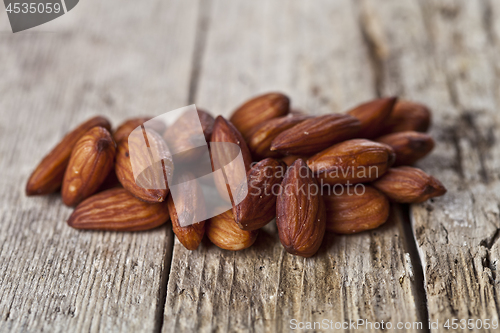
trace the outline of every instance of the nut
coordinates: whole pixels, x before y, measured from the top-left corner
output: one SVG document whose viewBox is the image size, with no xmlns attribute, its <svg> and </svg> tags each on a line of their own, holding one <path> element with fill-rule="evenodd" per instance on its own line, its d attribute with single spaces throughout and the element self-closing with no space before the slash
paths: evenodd
<svg viewBox="0 0 500 333">
<path fill-rule="evenodd" d="M 282 132 L 272 142 L 271 147 L 271 151 L 276 151 L 283 154 L 310 155 L 318 152 L 334 144 L 345 140 L 354 138 L 359 131 L 361 124 L 359 120 L 352 116 L 348 115 L 334 114 L 315 117 L 305 120 L 291 128 Z"/>
<path fill-rule="evenodd" d="M 425 105 L 405 100 L 399 100 L 395 105 L 391 114 L 384 124 L 381 134 L 386 134 L 407 131 L 427 132 L 431 123 L 431 112 Z"/>
<path fill-rule="evenodd" d="M 289 253 L 305 257 L 310 257 L 318 251 L 324 237 L 326 216 L 324 203 L 322 198 L 319 193 L 318 185 L 312 176 L 312 173 L 302 159 L 297 159 L 291 167 L 289 167 L 283 180 L 281 192 L 277 199 L 277 210 L 276 222 L 281 243 Z"/>
<path fill-rule="evenodd" d="M 115 169 L 118 179 L 125 189 L 141 200 L 152 203 L 161 202 L 165 200 L 169 190 L 167 180 L 168 174 L 173 173 L 173 164 L 169 150 L 165 143 L 159 134 L 149 129 L 147 131 L 147 142 L 144 137 L 135 135 L 130 136 L 128 140 L 123 140 L 118 143 L 118 152 L 116 156 L 116 162 Z M 138 169 L 144 171 L 135 179 L 132 167 L 130 151 L 133 149 L 136 155 L 134 159 Z M 155 163 L 151 159 L 150 152 L 157 156 Z"/>
<path fill-rule="evenodd" d="M 391 201 L 402 203 L 419 203 L 427 200 L 433 197 L 441 196 L 445 194 L 447 190 L 438 180 L 419 169 L 413 167 L 403 166 L 401 167 L 389 169 L 383 177 L 373 183 L 373 186 L 386 195 Z"/>
<path fill-rule="evenodd" d="M 289 129 L 310 117 L 299 115 L 293 115 L 289 114 L 289 115 L 282 117 L 272 119 L 264 122 L 258 126 L 248 140 L 248 145 L 253 157 L 260 159 L 268 157 L 275 157 L 280 156 L 280 153 L 271 151 L 270 149 L 272 141 L 285 130 Z"/>
<path fill-rule="evenodd" d="M 251 246 L 255 241 L 258 234 L 258 230 L 250 231 L 241 230 L 235 222 L 232 210 L 229 210 L 210 219 L 206 226 L 206 233 L 211 242 L 220 248 L 233 251 L 242 250 Z"/>
<path fill-rule="evenodd" d="M 74 206 L 91 195 L 98 189 L 112 169 L 114 164 L 116 145 L 108 131 L 104 128 L 99 126 L 93 128 L 80 138 L 73 149 L 64 177 L 62 187 L 62 199 L 64 203 L 69 206 Z"/>
<path fill-rule="evenodd" d="M 266 121 L 275 118 L 287 115 L 289 112 L 290 99 L 282 93 L 269 93 L 252 98 L 236 109 L 230 118 L 231 123 L 235 126 L 245 139 L 251 138 L 250 137 L 257 126 Z"/>
<path fill-rule="evenodd" d="M 323 195 L 326 209 L 326 230 L 341 234 L 348 234 L 357 233 L 368 230 L 375 229 L 387 221 L 390 211 L 390 203 L 386 196 L 371 186 L 367 185 L 363 185 L 363 192 L 359 191 L 354 192 L 346 186 L 343 187 L 341 193 L 338 189 L 336 193 L 332 192 Z"/>
<path fill-rule="evenodd" d="M 60 188 L 62 184 L 64 176 L 73 148 L 77 142 L 87 131 L 96 126 L 100 126 L 110 130 L 111 126 L 108 120 L 103 117 L 97 116 L 86 121 L 70 132 L 58 143 L 48 155 L 46 155 L 30 176 L 26 186 L 26 195 L 42 195 L 54 192 Z"/>
<path fill-rule="evenodd" d="M 235 221 L 242 230 L 256 230 L 264 226 L 272 220 L 276 215 L 276 197 L 280 190 L 280 185 L 286 171 L 286 167 L 284 163 L 271 158 L 267 158 L 254 165 L 247 175 L 248 193 L 245 198 L 237 205 L 233 207 L 233 212 Z"/>
<path fill-rule="evenodd" d="M 308 166 L 315 174 L 320 183 L 333 184 L 353 184 L 373 181 L 383 175 L 390 166 L 394 163 L 395 157 L 394 151 L 390 146 L 364 139 L 355 139 L 339 143 L 313 156 L 307 160 Z"/>
<path fill-rule="evenodd" d="M 126 190 L 122 188 L 115 188 L 99 193 L 88 198 L 78 205 L 67 222 L 69 226 L 77 229 L 96 230 L 123 231 L 137 231 L 153 229 L 165 223 L 169 217 L 168 209 L 165 203 L 150 204 L 139 200 L 133 196 Z"/>
<path fill-rule="evenodd" d="M 378 136 L 384 123 L 391 113 L 397 100 L 396 96 L 387 98 L 379 98 L 362 104 L 348 111 L 347 114 L 354 116 L 361 122 L 361 128 L 358 137 L 372 139 Z"/>
<path fill-rule="evenodd" d="M 114 139 L 116 143 L 118 143 L 125 139 L 127 139 L 130 134 L 133 130 L 139 126 L 143 125 L 146 122 L 152 118 L 153 117 L 136 117 L 138 118 L 133 118 L 129 119 L 124 122 L 114 131 L 113 135 L 113 139 Z"/>
<path fill-rule="evenodd" d="M 396 160 L 393 166 L 412 165 L 419 160 L 423 158 L 431 152 L 435 145 L 434 140 L 428 134 L 412 131 L 407 131 L 405 132 L 400 132 L 386 135 L 378 138 L 376 141 L 391 146 L 394 150 L 396 154 Z"/>
<path fill-rule="evenodd" d="M 205 224 L 204 217 L 206 214 L 205 204 L 202 189 L 196 180 L 193 174 L 185 172 L 177 177 L 178 187 L 178 191 L 184 194 L 176 199 L 175 205 L 171 194 L 167 200 L 168 209 L 170 214 L 173 230 L 180 242 L 189 250 L 194 250 L 198 247 L 202 240 L 205 232 Z M 181 226 L 181 222 L 184 222 L 185 226 Z"/>
<path fill-rule="evenodd" d="M 308 161 L 306 160 L 312 156 L 289 155 L 287 156 L 286 156 L 281 159 L 288 167 L 292 165 L 296 160 L 300 158 L 301 159 L 305 161 Z"/>
</svg>

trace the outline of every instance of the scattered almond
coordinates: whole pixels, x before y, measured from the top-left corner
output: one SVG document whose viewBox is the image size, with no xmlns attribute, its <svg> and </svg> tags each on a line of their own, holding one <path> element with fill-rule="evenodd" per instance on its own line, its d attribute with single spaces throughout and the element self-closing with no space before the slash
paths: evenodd
<svg viewBox="0 0 500 333">
<path fill-rule="evenodd" d="M 109 132 L 103 127 L 97 126 L 90 130 L 78 140 L 72 152 L 64 177 L 62 187 L 62 199 L 64 203 L 69 206 L 74 206 L 91 195 L 98 189 L 112 169 L 114 164 L 116 145 Z"/>
<path fill-rule="evenodd" d="M 303 121 L 291 128 L 282 132 L 272 142 L 271 147 L 271 151 L 276 151 L 283 154 L 310 155 L 318 152 L 336 143 L 356 137 L 361 125 L 360 121 L 351 115 L 334 114 L 315 117 Z"/>
<path fill-rule="evenodd" d="M 382 176 L 390 166 L 394 163 L 395 157 L 394 151 L 390 146 L 364 139 L 355 139 L 339 143 L 313 156 L 307 160 L 307 164 L 314 173 L 321 184 L 352 184 L 368 182 L 372 181 Z"/>
<path fill-rule="evenodd" d="M 238 130 L 246 140 L 250 137 L 257 126 L 266 121 L 275 118 L 287 115 L 289 111 L 290 102 L 288 97 L 280 93 L 269 93 L 252 98 L 235 110 L 229 120 Z"/>
<path fill-rule="evenodd" d="M 258 234 L 258 230 L 252 231 L 246 231 L 239 228 L 234 219 L 232 209 L 225 212 L 210 219 L 206 226 L 206 233 L 211 242 L 222 249 L 235 251 L 242 250 L 251 246 L 255 241 Z"/>
<path fill-rule="evenodd" d="M 318 185 L 304 161 L 301 159 L 297 159 L 292 166 L 288 169 L 281 185 L 282 190 L 277 200 L 276 222 L 281 243 L 289 253 L 305 257 L 310 257 L 318 251 L 324 237 L 326 216 L 324 203 L 320 194 L 320 190 Z"/>
<path fill-rule="evenodd" d="M 396 154 L 396 158 L 394 166 L 408 165 L 412 165 L 429 154 L 433 149 L 435 145 L 434 141 L 431 136 L 425 133 L 410 131 L 406 131 L 386 135 L 378 138 L 376 141 L 391 146 L 394 150 Z"/>
<path fill-rule="evenodd" d="M 418 103 L 405 100 L 399 100 L 395 105 L 391 114 L 384 124 L 381 134 L 388 134 L 397 132 L 410 131 L 425 132 L 429 129 L 431 122 L 431 112 L 425 105 Z"/>
<path fill-rule="evenodd" d="M 373 186 L 386 195 L 391 201 L 402 203 L 419 203 L 427 200 L 433 197 L 441 196 L 446 193 L 446 188 L 438 180 L 419 169 L 413 167 L 403 166 L 401 167 L 389 169 L 383 177 L 373 183 Z"/>
<path fill-rule="evenodd" d="M 329 193 L 323 192 L 323 197 L 326 209 L 326 230 L 341 234 L 348 234 L 357 233 L 368 230 L 374 229 L 386 222 L 389 216 L 390 208 L 389 201 L 386 196 L 371 186 L 367 185 L 359 185 L 361 189 L 350 189 L 345 186 L 341 188 L 341 191 L 335 188 Z"/>
<path fill-rule="evenodd" d="M 97 230 L 120 231 L 139 231 L 153 229 L 163 224 L 168 221 L 169 215 L 168 209 L 166 203 L 150 204 L 137 199 L 126 190 L 122 188 L 115 188 L 99 193 L 88 198 L 77 206 L 67 222 L 68 225 L 76 229 Z"/>
<path fill-rule="evenodd" d="M 74 146 L 77 142 L 87 131 L 96 126 L 100 126 L 110 130 L 111 126 L 108 120 L 102 116 L 97 116 L 86 121 L 70 132 L 58 143 L 48 155 L 46 155 L 30 176 L 26 186 L 26 195 L 42 195 L 51 193 L 56 191 L 61 187 L 66 169 Z"/>
<path fill-rule="evenodd" d="M 390 115 L 397 100 L 396 96 L 387 98 L 380 98 L 361 104 L 347 112 L 349 114 L 357 118 L 361 123 L 361 128 L 358 134 L 358 137 L 372 139 L 376 137 L 380 134 L 381 128 Z"/>
</svg>

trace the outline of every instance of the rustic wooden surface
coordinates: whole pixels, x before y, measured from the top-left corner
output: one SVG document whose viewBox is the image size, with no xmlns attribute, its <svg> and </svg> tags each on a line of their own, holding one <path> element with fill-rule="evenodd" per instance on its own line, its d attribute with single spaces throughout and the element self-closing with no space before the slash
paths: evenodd
<svg viewBox="0 0 500 333">
<path fill-rule="evenodd" d="M 500 152 L 498 148 L 500 121 L 500 62 L 500 2 L 492 0 L 470 1 L 406 1 L 394 0 L 284 1 L 176 0 L 132 3 L 113 1 L 84 0 L 68 14 L 44 26 L 13 35 L 8 29 L 5 11 L 0 13 L 0 117 L 0 188 L 0 331 L 132 331 L 136 332 L 247 331 L 288 331 L 291 318 L 300 321 L 345 321 L 363 319 L 374 322 L 418 322 L 439 321 L 440 329 L 447 319 L 499 319 L 499 277 L 496 272 L 500 254 Z M 418 165 L 441 179 L 450 192 L 425 204 L 394 208 L 391 220 L 380 229 L 352 236 L 327 236 L 318 255 L 308 260 L 286 254 L 279 242 L 273 223 L 265 228 L 252 248 L 237 253 L 218 249 L 205 240 L 197 251 L 186 251 L 167 227 L 144 233 L 75 232 L 63 223 L 72 211 L 63 206 L 59 197 L 25 198 L 23 184 L 38 160 L 76 123 L 96 113 L 107 115 L 115 124 L 133 114 L 158 114 L 193 102 L 215 114 L 228 115 L 232 109 L 251 95 L 275 89 L 291 95 L 293 106 L 314 114 L 340 112 L 371 97 L 394 94 L 428 103 L 434 111 L 432 134 L 438 143 L 434 153 Z"/>
</svg>

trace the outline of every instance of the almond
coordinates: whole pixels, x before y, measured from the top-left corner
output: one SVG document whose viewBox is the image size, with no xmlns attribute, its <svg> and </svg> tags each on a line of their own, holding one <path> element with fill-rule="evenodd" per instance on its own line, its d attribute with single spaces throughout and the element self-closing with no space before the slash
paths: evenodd
<svg viewBox="0 0 500 333">
<path fill-rule="evenodd" d="M 252 134 L 256 127 L 265 121 L 282 116 L 287 115 L 289 112 L 290 101 L 288 97 L 280 93 L 269 93 L 252 98 L 236 109 L 230 118 L 231 123 L 235 126 L 245 139 L 248 139 Z"/>
<path fill-rule="evenodd" d="M 244 249 L 250 247 L 256 240 L 258 234 L 258 230 L 250 231 L 241 230 L 235 222 L 232 210 L 229 210 L 210 219 L 206 226 L 206 233 L 211 242 L 222 249 L 235 251 Z"/>
<path fill-rule="evenodd" d="M 407 131 L 427 132 L 431 124 L 431 111 L 425 105 L 418 103 L 405 100 L 399 100 L 395 105 L 393 111 L 384 124 L 381 134 L 386 134 Z"/>
<path fill-rule="evenodd" d="M 46 155 L 31 175 L 26 186 L 26 195 L 39 195 L 48 194 L 56 191 L 61 187 L 63 180 L 65 171 L 69 161 L 73 148 L 77 142 L 87 131 L 96 126 L 100 126 L 110 130 L 111 125 L 107 119 L 103 117 L 97 116 L 86 121 L 70 132 L 58 143 L 48 155 Z"/>
<path fill-rule="evenodd" d="M 386 196 L 371 186 L 367 185 L 359 184 L 360 189 L 355 188 L 353 189 L 347 186 L 342 186 L 340 190 L 336 187 L 328 194 L 323 191 L 323 197 L 326 209 L 326 230 L 341 234 L 348 234 L 357 233 L 368 230 L 374 229 L 386 222 L 389 216 L 390 208 L 390 203 Z"/>
<path fill-rule="evenodd" d="M 430 198 L 444 195 L 447 190 L 438 180 L 419 169 L 413 167 L 403 166 L 401 167 L 389 169 L 384 176 L 372 184 L 376 188 L 387 196 L 388 196 L 390 200 L 400 203 L 418 203 L 426 201 Z"/>
<path fill-rule="evenodd" d="M 202 189 L 192 174 L 184 173 L 176 178 L 178 185 L 178 191 L 184 195 L 177 197 L 175 204 L 172 195 L 167 198 L 167 203 L 174 233 L 187 250 L 196 250 L 203 238 L 205 231 L 205 222 L 204 218 L 206 214 L 206 209 Z"/>
<path fill-rule="evenodd" d="M 105 128 L 97 126 L 93 128 L 80 138 L 73 149 L 64 177 L 62 187 L 62 199 L 64 203 L 69 206 L 74 206 L 94 193 L 100 186 L 113 168 L 116 149 L 116 145 L 109 132 Z"/>
<path fill-rule="evenodd" d="M 358 134 L 358 137 L 372 139 L 376 137 L 380 134 L 381 128 L 390 115 L 397 100 L 396 96 L 387 98 L 380 98 L 361 104 L 347 112 L 347 114 L 354 116 L 361 122 L 361 128 Z"/>
<path fill-rule="evenodd" d="M 118 179 L 125 189 L 129 191 L 136 197 L 144 201 L 152 203 L 161 202 L 165 200 L 169 190 L 167 181 L 168 179 L 168 174 L 172 174 L 174 168 L 169 150 L 165 143 L 159 134 L 151 130 L 142 129 L 147 133 L 146 137 L 143 136 L 131 135 L 128 140 L 123 140 L 118 143 L 118 152 L 116 156 L 116 164 L 115 169 Z M 133 158 L 138 170 L 144 170 L 135 180 L 134 176 L 131 158 Z M 153 161 L 151 158 L 153 154 Z"/>
<path fill-rule="evenodd" d="M 307 160 L 307 164 L 315 174 L 320 183 L 333 184 L 353 184 L 373 181 L 383 175 L 394 162 L 395 158 L 395 154 L 393 150 L 390 146 L 364 139 L 353 139 L 337 144 L 313 156 Z"/>
<path fill-rule="evenodd" d="M 67 221 L 68 225 L 76 229 L 95 230 L 124 231 L 137 231 L 153 229 L 165 223 L 169 217 L 168 209 L 165 203 L 150 204 L 139 200 L 133 196 L 126 190 L 122 188 L 115 188 L 99 193 L 88 198 L 78 205 Z"/>
<path fill-rule="evenodd" d="M 272 141 L 271 147 L 271 151 L 276 151 L 283 154 L 310 155 L 318 152 L 336 143 L 355 137 L 359 131 L 361 124 L 359 120 L 349 115 L 334 114 L 315 117 L 305 120 L 280 134 Z"/>
<path fill-rule="evenodd" d="M 152 118 L 153 117 L 136 117 L 138 118 L 134 118 L 128 119 L 118 126 L 118 128 L 114 131 L 113 135 L 113 139 L 114 139 L 116 143 L 118 143 L 125 139 L 128 139 L 128 137 L 133 130 L 139 126 L 143 125 L 146 122 Z"/>
<path fill-rule="evenodd" d="M 175 157 L 175 163 L 195 163 L 200 160 L 200 155 L 207 155 L 208 160 L 208 150 L 206 144 L 210 140 L 213 129 L 214 121 L 213 117 L 204 111 L 199 110 L 197 111 L 198 119 L 193 119 L 194 115 L 191 109 L 190 109 L 179 117 L 164 133 L 163 137 L 170 150 Z M 202 128 L 203 133 L 200 132 L 200 123 Z"/>
<path fill-rule="evenodd" d="M 289 253 L 305 257 L 310 257 L 317 252 L 322 242 L 325 231 L 325 222 L 326 216 L 324 203 L 320 193 L 320 189 L 311 172 L 303 160 L 297 159 L 294 163 L 287 171 L 282 183 L 282 189 L 280 194 L 277 199 L 277 211 L 276 222 L 281 243 Z"/>
<path fill-rule="evenodd" d="M 239 165 L 235 164 L 229 165 L 227 164 L 236 158 L 238 152 L 231 146 L 212 146 L 211 150 L 212 164 L 212 169 L 215 171 L 224 167 L 225 174 L 236 175 L 242 174 L 243 178 L 250 169 L 252 161 L 252 157 L 246 143 L 241 134 L 231 123 L 221 116 L 218 116 L 215 121 L 212 134 L 211 142 L 226 142 L 235 144 L 239 146 L 243 160 L 244 166 L 244 170 L 239 170 Z M 220 194 L 223 198 L 227 198 L 227 193 L 231 193 L 230 188 L 225 179 L 221 177 L 219 173 L 215 173 L 214 178 L 215 184 Z"/>
<path fill-rule="evenodd" d="M 281 189 L 280 185 L 286 171 L 286 167 L 284 163 L 271 158 L 267 158 L 254 165 L 247 175 L 248 192 L 245 198 L 237 205 L 233 207 L 233 212 L 236 222 L 241 229 L 246 230 L 256 230 L 268 224 L 276 215 L 276 198 Z"/>
<path fill-rule="evenodd" d="M 258 126 L 248 140 L 248 145 L 253 157 L 258 159 L 262 159 L 268 157 L 276 157 L 280 155 L 278 152 L 274 152 L 270 150 L 272 141 L 280 134 L 284 131 L 289 129 L 310 117 L 299 115 L 287 115 L 287 116 L 275 118 L 264 122 Z"/>
<path fill-rule="evenodd" d="M 394 150 L 396 154 L 396 160 L 393 166 L 412 165 L 430 153 L 433 149 L 435 145 L 434 140 L 428 134 L 411 131 L 407 131 L 405 132 L 400 132 L 386 135 L 378 138 L 376 141 L 391 146 Z"/>
</svg>

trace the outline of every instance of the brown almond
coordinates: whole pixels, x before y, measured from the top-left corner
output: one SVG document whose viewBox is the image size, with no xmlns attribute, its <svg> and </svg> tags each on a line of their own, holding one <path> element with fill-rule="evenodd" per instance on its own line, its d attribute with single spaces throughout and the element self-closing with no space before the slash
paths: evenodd
<svg viewBox="0 0 500 333">
<path fill-rule="evenodd" d="M 118 143 L 124 139 L 127 139 L 130 134 L 133 130 L 139 126 L 143 125 L 143 124 L 148 121 L 153 117 L 136 117 L 138 118 L 134 118 L 128 119 L 118 126 L 118 128 L 114 131 L 113 135 L 113 139 L 114 139 L 116 143 Z"/>
<path fill-rule="evenodd" d="M 353 116 L 342 114 L 335 114 L 316 117 L 305 120 L 280 134 L 272 141 L 271 147 L 271 151 L 276 151 L 283 154 L 306 155 L 310 155 L 318 152 L 336 143 L 353 138 L 357 135 L 361 125 L 360 121 Z"/>
<path fill-rule="evenodd" d="M 245 198 L 237 205 L 233 207 L 233 212 L 236 222 L 241 229 L 246 230 L 256 230 L 268 224 L 276 215 L 276 198 L 280 191 L 280 185 L 286 171 L 286 167 L 284 163 L 271 158 L 267 158 L 254 165 L 247 175 L 247 180 L 248 192 Z"/>
<path fill-rule="evenodd" d="M 115 188 L 93 195 L 82 202 L 77 206 L 67 222 L 68 225 L 76 229 L 118 231 L 139 231 L 153 229 L 163 224 L 168 221 L 169 215 L 168 209 L 166 203 L 150 204 L 137 199 L 126 190 L 122 188 Z"/>
<path fill-rule="evenodd" d="M 437 179 L 427 174 L 423 171 L 417 168 L 406 166 L 401 166 L 401 167 L 389 169 L 383 177 L 373 183 L 372 185 L 387 196 L 391 201 L 402 203 L 418 203 L 426 201 L 430 198 L 444 195 L 447 190 Z"/>
<path fill-rule="evenodd" d="M 303 160 L 297 159 L 292 166 L 288 169 L 281 185 L 282 189 L 280 194 L 277 199 L 277 211 L 276 222 L 281 243 L 289 253 L 305 257 L 310 257 L 318 251 L 324 237 L 326 216 L 324 203 L 320 193 L 320 189 L 311 172 Z"/>
<path fill-rule="evenodd" d="M 175 178 L 178 182 L 178 192 L 184 194 L 174 201 L 172 195 L 168 196 L 167 203 L 174 233 L 187 250 L 196 250 L 203 238 L 205 231 L 205 219 L 206 211 L 202 189 L 196 180 L 194 181 L 194 175 L 185 173 Z M 181 222 L 188 225 L 182 227 Z"/>
<path fill-rule="evenodd" d="M 136 197 L 144 201 L 152 203 L 161 202 L 165 200 L 169 190 L 167 181 L 168 175 L 172 173 L 174 168 L 169 150 L 165 143 L 159 134 L 149 129 L 147 130 L 147 142 L 144 137 L 134 136 L 130 136 L 128 140 L 123 140 L 118 143 L 118 151 L 116 157 L 116 161 L 115 172 L 121 184 Z M 135 180 L 131 162 L 131 152 L 132 148 L 137 156 L 137 164 L 140 170 L 144 170 Z M 150 152 L 157 156 L 156 160 L 152 162 Z"/>
<path fill-rule="evenodd" d="M 111 126 L 108 120 L 102 116 L 97 116 L 86 121 L 70 132 L 58 143 L 48 155 L 46 155 L 30 176 L 26 186 L 26 195 L 39 195 L 48 194 L 56 191 L 61 187 L 66 169 L 74 146 L 81 137 L 84 134 L 93 127 L 100 126 L 110 130 Z"/>
<path fill-rule="evenodd" d="M 251 167 L 252 157 L 246 143 L 241 134 L 231 123 L 221 116 L 218 116 L 215 121 L 211 138 L 211 142 L 226 142 L 238 145 L 240 149 L 244 164 L 245 170 L 238 170 L 239 165 L 234 165 L 228 166 L 226 165 L 236 157 L 235 152 L 232 146 L 227 147 L 211 146 L 212 168 L 215 171 L 224 166 L 226 171 L 233 175 L 237 174 L 241 174 L 245 175 Z M 228 192 L 231 198 L 232 197 L 230 187 L 219 173 L 215 173 L 214 178 L 215 184 L 222 198 L 227 198 Z"/>
<path fill-rule="evenodd" d="M 433 149 L 435 145 L 434 141 L 429 134 L 412 131 L 407 131 L 405 132 L 400 132 L 386 135 L 378 138 L 376 141 L 391 146 L 394 150 L 396 154 L 396 160 L 393 166 L 412 165 L 429 154 Z"/>
<path fill-rule="evenodd" d="M 195 163 L 202 159 L 199 155 L 208 155 L 208 150 L 206 146 L 206 142 L 209 142 L 213 130 L 214 118 L 204 111 L 198 109 L 199 124 L 192 117 L 192 112 L 186 112 L 179 117 L 164 133 L 163 137 L 169 148 L 175 156 L 175 163 Z M 200 123 L 203 131 L 203 136 L 200 131 Z"/>
<path fill-rule="evenodd" d="M 395 97 L 380 98 L 361 104 L 347 112 L 347 114 L 354 116 L 361 122 L 361 128 L 358 134 L 358 137 L 372 139 L 376 137 L 380 134 L 383 125 L 390 115 L 397 100 L 396 96 Z"/>
<path fill-rule="evenodd" d="M 393 150 L 390 146 L 364 139 L 355 139 L 339 143 L 313 156 L 307 160 L 307 164 L 315 174 L 318 181 L 322 184 L 352 184 L 369 182 L 381 177 L 394 162 L 395 158 L 395 154 Z"/>
<path fill-rule="evenodd" d="M 385 223 L 389 217 L 390 207 L 390 203 L 386 196 L 370 185 L 359 184 L 355 187 L 345 186 L 332 188 L 330 193 L 323 192 L 323 197 L 326 209 L 326 230 L 341 234 L 349 234 L 362 232 L 368 230 L 374 229 Z"/>
<path fill-rule="evenodd" d="M 235 126 L 245 139 L 248 139 L 252 134 L 256 127 L 265 121 L 282 116 L 288 115 L 289 111 L 290 101 L 288 97 L 280 93 L 269 93 L 252 98 L 236 109 L 230 118 L 231 123 Z"/>
<path fill-rule="evenodd" d="M 384 124 L 381 134 L 387 134 L 406 131 L 427 132 L 431 124 L 431 112 L 429 108 L 422 104 L 405 100 L 399 100 L 395 105 L 393 111 Z"/>
<path fill-rule="evenodd" d="M 116 145 L 109 132 L 105 128 L 97 126 L 93 128 L 80 138 L 73 149 L 64 177 L 62 188 L 62 199 L 64 203 L 69 206 L 74 206 L 94 193 L 104 181 L 113 168 L 116 149 Z"/>
<path fill-rule="evenodd" d="M 271 151 L 270 149 L 272 141 L 280 134 L 284 131 L 289 129 L 310 117 L 302 115 L 287 115 L 287 116 L 275 118 L 264 122 L 258 126 L 248 140 L 248 145 L 253 157 L 257 159 L 262 159 L 268 157 L 275 157 L 280 156 L 280 153 Z"/>
<path fill-rule="evenodd" d="M 258 234 L 258 230 L 250 231 L 246 231 L 239 228 L 234 219 L 232 209 L 225 212 L 210 219 L 206 226 L 206 233 L 211 242 L 220 248 L 234 251 L 246 249 L 254 243 Z"/>
</svg>

